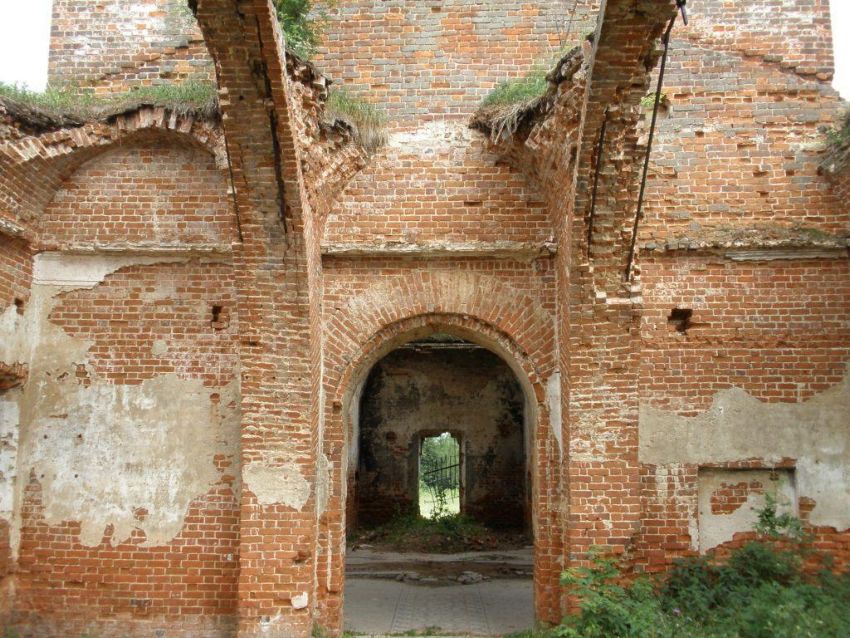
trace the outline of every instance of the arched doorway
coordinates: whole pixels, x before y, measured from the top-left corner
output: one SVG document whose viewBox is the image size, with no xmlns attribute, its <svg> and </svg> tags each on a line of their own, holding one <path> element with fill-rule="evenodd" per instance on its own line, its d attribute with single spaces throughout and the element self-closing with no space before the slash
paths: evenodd
<svg viewBox="0 0 850 638">
<path fill-rule="evenodd" d="M 479 345 L 446 333 L 435 333 L 399 346 L 374 364 L 366 380 L 360 401 L 358 431 L 358 461 L 354 476 L 353 507 L 356 514 L 347 520 L 349 532 L 384 525 L 401 515 L 431 518 L 458 513 L 496 531 L 530 531 L 530 498 L 524 394 L 515 374 L 499 356 Z"/>
<path fill-rule="evenodd" d="M 534 623 L 533 584 L 534 441 L 539 411 L 537 395 L 519 359 L 490 336 L 456 323 L 435 320 L 394 336 L 366 356 L 351 381 L 342 408 L 348 436 L 348 466 L 345 473 L 347 553 L 345 627 L 366 633 L 394 633 L 440 627 L 443 631 L 500 634 L 528 628 Z M 457 443 L 457 515 L 447 511 L 437 516 L 439 530 L 457 531 L 462 539 L 448 537 L 434 544 L 428 522 L 414 523 L 426 517 L 423 454 L 431 440 L 448 438 Z M 368 626 L 356 624 L 365 612 L 384 623 Z"/>
</svg>

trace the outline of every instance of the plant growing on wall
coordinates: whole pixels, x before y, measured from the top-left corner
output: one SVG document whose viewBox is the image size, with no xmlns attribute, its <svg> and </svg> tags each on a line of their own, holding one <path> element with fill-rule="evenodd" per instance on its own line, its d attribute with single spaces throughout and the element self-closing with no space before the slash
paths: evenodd
<svg viewBox="0 0 850 638">
<path fill-rule="evenodd" d="M 274 0 L 277 16 L 285 35 L 287 48 L 299 56 L 308 59 L 314 54 L 321 43 L 327 21 L 326 11 L 335 5 L 335 0 L 331 0 L 320 4 L 311 0 Z"/>
</svg>

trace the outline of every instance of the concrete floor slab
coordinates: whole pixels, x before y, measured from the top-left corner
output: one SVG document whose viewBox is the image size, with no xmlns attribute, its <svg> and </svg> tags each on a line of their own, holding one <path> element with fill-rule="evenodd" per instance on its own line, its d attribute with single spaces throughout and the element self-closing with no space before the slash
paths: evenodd
<svg viewBox="0 0 850 638">
<path fill-rule="evenodd" d="M 532 581 L 528 579 L 501 579 L 469 585 L 453 585 L 433 587 L 379 579 L 349 578 L 346 582 L 344 616 L 345 630 L 375 635 L 400 633 L 437 627 L 448 634 L 473 635 L 501 635 L 530 628 L 534 622 L 533 614 Z"/>
</svg>

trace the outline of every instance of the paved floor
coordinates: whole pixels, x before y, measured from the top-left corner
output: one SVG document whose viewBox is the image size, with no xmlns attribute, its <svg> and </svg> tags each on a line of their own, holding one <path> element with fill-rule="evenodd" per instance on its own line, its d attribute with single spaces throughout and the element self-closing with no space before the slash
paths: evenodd
<svg viewBox="0 0 850 638">
<path fill-rule="evenodd" d="M 385 579 L 349 578 L 346 583 L 344 617 L 345 630 L 368 634 L 396 634 L 414 630 L 438 628 L 444 632 L 456 634 L 501 635 L 530 628 L 533 624 L 532 583 L 530 579 L 502 579 L 467 585 L 432 586 L 403 583 Z"/>
<path fill-rule="evenodd" d="M 384 635 L 439 628 L 442 634 L 499 636 L 533 627 L 533 608 L 531 570 L 531 548 L 520 550 L 443 555 L 383 552 L 368 550 L 350 551 L 347 557 L 344 620 L 346 630 L 369 635 Z M 456 577 L 467 569 L 479 572 L 487 578 L 481 582 L 463 585 L 456 582 Z M 400 582 L 394 579 L 412 572 L 421 580 Z"/>
</svg>

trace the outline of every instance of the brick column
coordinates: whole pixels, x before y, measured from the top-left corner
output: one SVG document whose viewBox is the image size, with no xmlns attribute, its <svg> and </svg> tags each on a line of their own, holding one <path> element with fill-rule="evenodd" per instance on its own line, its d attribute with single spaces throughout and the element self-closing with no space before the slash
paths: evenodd
<svg viewBox="0 0 850 638">
<path fill-rule="evenodd" d="M 316 306 L 318 263 L 305 203 L 284 71 L 282 37 L 270 1 L 198 0 L 195 10 L 216 64 L 241 240 L 233 249 L 239 299 L 242 388 L 242 502 L 240 535 L 239 636 L 293 637 L 310 635 L 314 604 L 314 553 L 316 530 L 316 470 L 318 430 L 316 402 L 319 368 L 317 319 L 311 312 L 311 297 Z"/>
</svg>

